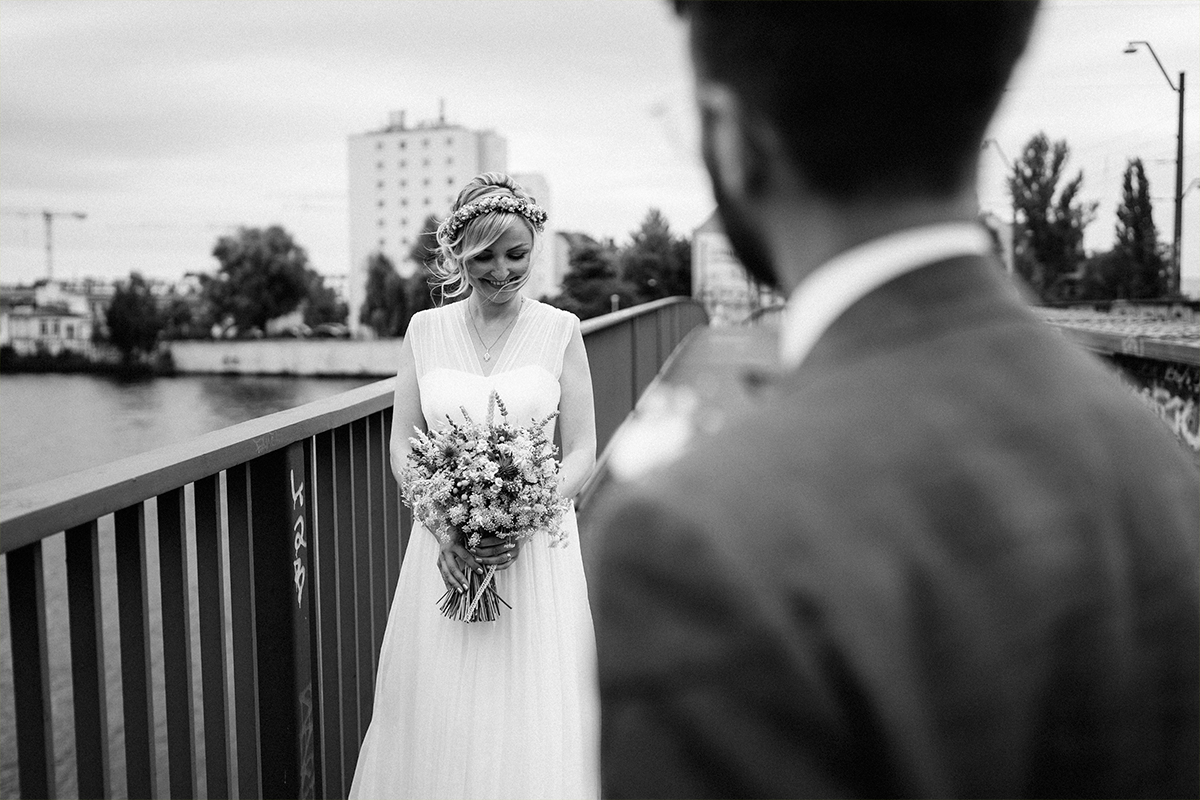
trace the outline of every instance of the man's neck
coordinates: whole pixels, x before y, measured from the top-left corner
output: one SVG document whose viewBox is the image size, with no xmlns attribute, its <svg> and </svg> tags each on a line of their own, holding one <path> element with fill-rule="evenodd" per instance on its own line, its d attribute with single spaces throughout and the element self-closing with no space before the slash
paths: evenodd
<svg viewBox="0 0 1200 800">
<path fill-rule="evenodd" d="M 973 194 L 966 192 L 951 198 L 937 199 L 909 199 L 892 203 L 874 202 L 831 203 L 827 201 L 803 201 L 778 205 L 765 215 L 769 248 L 785 294 L 789 296 L 803 280 L 826 261 L 854 247 L 895 232 L 916 227 L 952 222 L 973 221 L 978 218 L 978 206 Z"/>
</svg>

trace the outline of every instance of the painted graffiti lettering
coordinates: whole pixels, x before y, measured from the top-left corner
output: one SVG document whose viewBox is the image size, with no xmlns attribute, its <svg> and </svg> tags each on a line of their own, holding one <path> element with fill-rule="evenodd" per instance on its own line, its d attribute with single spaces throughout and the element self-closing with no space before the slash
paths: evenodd
<svg viewBox="0 0 1200 800">
<path fill-rule="evenodd" d="M 294 518 L 293 527 L 294 537 L 293 541 L 294 557 L 293 565 L 294 575 L 293 579 L 296 588 L 298 608 L 303 606 L 304 588 L 306 577 L 306 567 L 300 552 L 302 548 L 307 547 L 305 536 L 304 495 L 304 480 L 297 485 L 295 470 L 290 470 L 290 479 Z"/>
<path fill-rule="evenodd" d="M 297 557 L 293 562 L 294 572 L 294 581 L 297 592 L 297 601 L 298 607 L 302 605 L 303 591 L 306 575 L 306 569 L 301 558 Z"/>
<path fill-rule="evenodd" d="M 1144 355 L 1144 345 L 1141 337 L 1137 336 L 1128 336 L 1121 339 L 1121 351 L 1126 354 L 1139 356 Z"/>
</svg>

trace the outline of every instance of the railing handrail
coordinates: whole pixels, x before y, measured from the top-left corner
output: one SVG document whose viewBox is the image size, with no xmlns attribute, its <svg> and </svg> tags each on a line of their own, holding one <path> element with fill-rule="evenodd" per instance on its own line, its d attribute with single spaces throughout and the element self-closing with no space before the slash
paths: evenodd
<svg viewBox="0 0 1200 800">
<path fill-rule="evenodd" d="M 327 398 L 234 425 L 190 439 L 6 493 L 0 496 L 0 555 L 63 530 L 157 496 L 163 492 L 197 480 L 305 438 L 390 406 L 395 378 L 388 378 Z M 673 305 L 697 303 L 689 297 L 668 297 L 581 322 L 581 329 L 585 335 Z"/>
<path fill-rule="evenodd" d="M 390 406 L 395 378 L 389 378 L 289 409 L 259 417 L 170 445 L 5 493 L 0 499 L 0 553 L 5 553 L 79 524 L 148 499 L 163 492 L 200 479 L 334 427 Z"/>
<path fill-rule="evenodd" d="M 702 304 L 690 297 L 684 296 L 671 296 L 648 302 L 610 313 L 588 319 L 581 322 L 581 331 L 584 336 L 594 332 L 618 325 L 632 317 L 638 316 L 655 311 L 662 308 L 674 305 L 693 305 L 703 308 Z"/>
</svg>

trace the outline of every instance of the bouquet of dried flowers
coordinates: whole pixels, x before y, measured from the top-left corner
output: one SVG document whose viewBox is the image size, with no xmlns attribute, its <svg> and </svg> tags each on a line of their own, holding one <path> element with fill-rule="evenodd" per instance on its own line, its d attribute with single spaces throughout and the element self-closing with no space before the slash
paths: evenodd
<svg viewBox="0 0 1200 800">
<path fill-rule="evenodd" d="M 527 539 L 540 529 L 549 532 L 552 545 L 563 543 L 561 518 L 569 503 L 558 495 L 557 449 L 545 430 L 558 411 L 526 427 L 510 424 L 507 409 L 495 390 L 489 397 L 486 421 L 477 424 L 462 407 L 463 423 L 448 420 L 448 426 L 428 433 L 417 430 L 402 476 L 402 497 L 417 519 L 444 544 L 456 542 L 471 550 L 485 537 L 494 536 L 509 540 Z M 482 576 L 471 570 L 467 592 L 447 591 L 439 601 L 444 616 L 468 622 L 496 620 L 500 604 L 510 607 L 496 592 L 494 565 Z"/>
</svg>

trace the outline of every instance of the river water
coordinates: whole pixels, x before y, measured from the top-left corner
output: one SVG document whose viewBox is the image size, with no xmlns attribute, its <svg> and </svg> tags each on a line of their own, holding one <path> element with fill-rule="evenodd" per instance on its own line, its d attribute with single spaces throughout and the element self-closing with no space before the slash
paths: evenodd
<svg viewBox="0 0 1200 800">
<path fill-rule="evenodd" d="M 284 377 L 186 376 L 125 382 L 103 375 L 5 375 L 0 378 L 0 493 L 174 443 L 250 419 L 303 404 L 363 385 L 375 379 L 327 379 Z"/>
<path fill-rule="evenodd" d="M 170 444 L 277 411 L 288 409 L 369 383 L 376 379 L 330 379 L 271 377 L 193 376 L 127 381 L 93 375 L 5 375 L 0 378 L 0 494 Z M 76 797 L 73 732 L 62 535 L 45 540 L 44 553 L 58 797 Z M 6 565 L 0 556 L 0 798 L 19 797 Z M 115 590 L 108 588 L 102 599 L 108 696 L 109 758 L 114 796 L 124 795 L 124 757 Z M 150 648 L 155 670 L 154 702 L 159 770 L 157 794 L 166 796 L 164 701 L 161 682 L 161 645 Z M 111 517 L 101 521 L 101 568 L 106 587 L 115 587 Z M 151 611 L 152 642 L 161 643 L 161 616 L 154 601 Z M 148 540 L 148 563 L 157 564 L 157 542 L 152 530 Z M 198 691 L 195 731 L 199 751 L 203 751 Z M 157 570 L 150 570 L 150 598 L 159 596 Z M 189 616 L 193 642 L 197 638 L 197 611 L 192 603 Z M 148 529 L 154 526 L 153 502 L 148 515 Z"/>
</svg>

